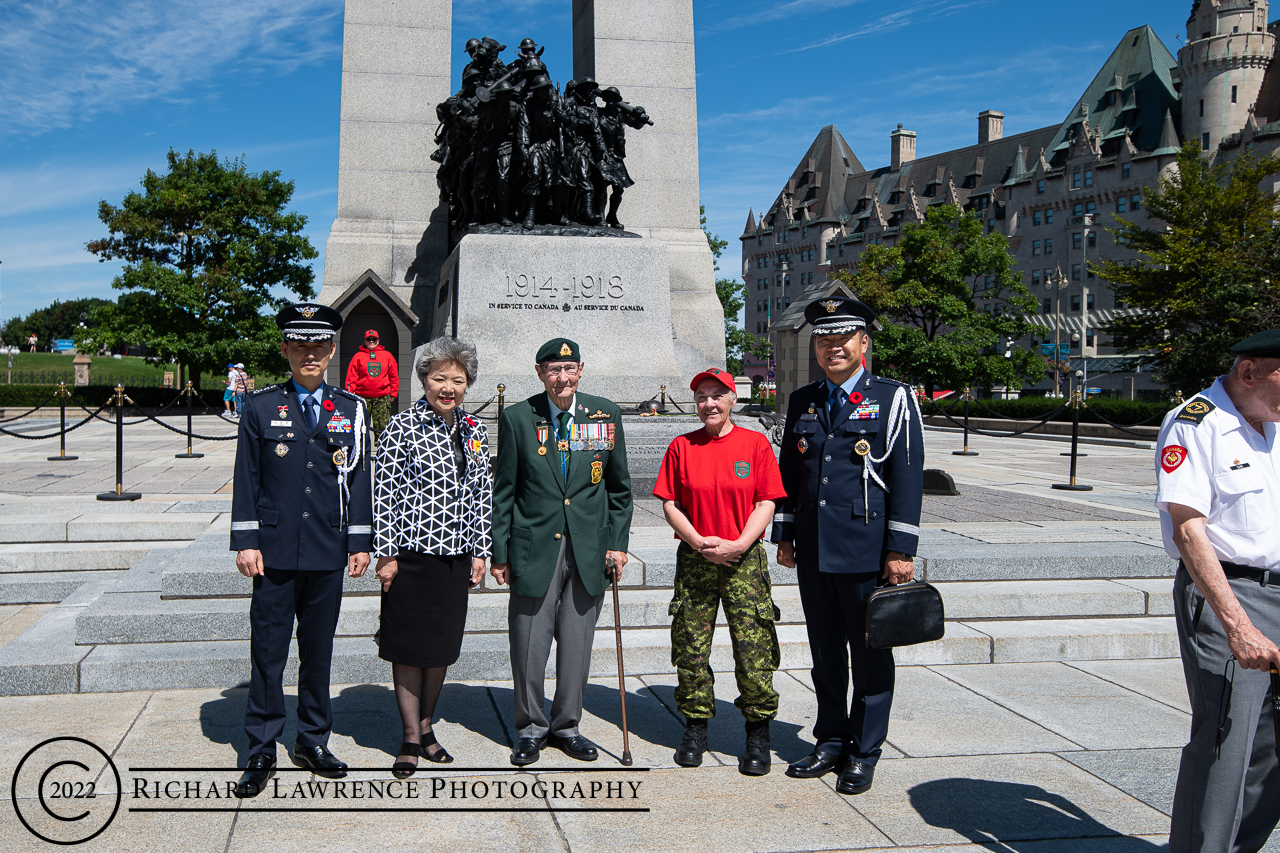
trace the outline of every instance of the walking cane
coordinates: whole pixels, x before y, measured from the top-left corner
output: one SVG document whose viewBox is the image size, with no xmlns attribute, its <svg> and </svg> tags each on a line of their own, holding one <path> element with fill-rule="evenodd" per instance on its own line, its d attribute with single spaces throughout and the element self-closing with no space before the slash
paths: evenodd
<svg viewBox="0 0 1280 853">
<path fill-rule="evenodd" d="M 618 573 L 614 559 L 610 557 L 606 560 L 612 576 L 612 587 L 618 671 L 619 691 L 620 697 L 623 740 L 623 753 L 621 760 L 622 766 L 630 766 L 634 763 L 629 747 L 629 737 L 627 719 L 625 681 L 620 620 L 620 610 L 618 588 Z"/>
<path fill-rule="evenodd" d="M 1278 761 L 1280 761 L 1280 671 L 1273 663 L 1270 668 L 1271 684 L 1271 701 L 1272 705 L 1276 739 L 1276 751 Z"/>
</svg>

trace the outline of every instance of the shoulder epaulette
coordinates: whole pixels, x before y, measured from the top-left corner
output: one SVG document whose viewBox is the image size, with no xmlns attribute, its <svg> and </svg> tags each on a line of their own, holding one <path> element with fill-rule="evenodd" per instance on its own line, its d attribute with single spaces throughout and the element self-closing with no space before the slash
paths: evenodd
<svg viewBox="0 0 1280 853">
<path fill-rule="evenodd" d="M 1187 403 L 1174 418 L 1175 421 L 1188 422 L 1199 425 L 1208 414 L 1216 409 L 1215 405 L 1205 398 L 1197 396 Z"/>
<path fill-rule="evenodd" d="M 825 383 L 826 379 L 818 379 L 801 387 L 800 391 L 807 388 L 817 388 Z"/>
<path fill-rule="evenodd" d="M 336 387 L 332 390 L 337 394 L 339 394 L 353 400 L 362 400 L 362 398 L 351 392 Z"/>
<path fill-rule="evenodd" d="M 258 389 L 257 389 L 250 393 L 250 397 L 256 396 L 271 391 L 280 389 L 283 385 L 279 384 L 274 384 Z"/>
</svg>

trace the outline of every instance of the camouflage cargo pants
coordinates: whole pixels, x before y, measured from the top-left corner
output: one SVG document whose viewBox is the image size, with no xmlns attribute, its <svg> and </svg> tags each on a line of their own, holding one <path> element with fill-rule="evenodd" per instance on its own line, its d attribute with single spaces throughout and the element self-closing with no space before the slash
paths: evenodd
<svg viewBox="0 0 1280 853">
<path fill-rule="evenodd" d="M 718 608 L 722 602 L 731 637 L 739 695 L 734 704 L 751 723 L 776 717 L 780 696 L 773 688 L 772 677 L 780 662 L 780 651 L 774 622 L 780 614 L 772 602 L 767 553 L 760 542 L 748 551 L 736 565 L 717 565 L 707 560 L 683 542 L 678 549 L 674 597 L 669 610 L 672 620 L 672 662 L 679 676 L 675 696 L 678 710 L 689 719 L 708 719 L 715 715 L 714 678 L 709 661 Z"/>
<path fill-rule="evenodd" d="M 392 397 L 388 396 L 364 398 L 368 406 L 370 419 L 370 426 L 376 437 L 386 428 L 391 416 Z"/>
</svg>

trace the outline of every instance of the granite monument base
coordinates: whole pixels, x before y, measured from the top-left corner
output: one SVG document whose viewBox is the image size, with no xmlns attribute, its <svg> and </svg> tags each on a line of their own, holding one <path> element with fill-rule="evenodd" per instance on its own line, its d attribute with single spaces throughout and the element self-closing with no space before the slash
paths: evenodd
<svg viewBox="0 0 1280 853">
<path fill-rule="evenodd" d="M 498 384 L 506 385 L 506 401 L 518 401 L 544 389 L 533 370 L 536 352 L 546 340 L 563 336 L 580 344 L 585 369 L 579 390 L 623 402 L 638 402 L 657 396 L 662 385 L 672 389 L 685 385 L 675 354 L 667 245 L 657 239 L 518 235 L 467 234 L 440 268 L 432 337 L 451 336 L 456 321 L 457 336 L 477 345 L 480 364 L 478 381 L 468 394 L 469 402 L 481 402 L 493 395 Z M 422 392 L 415 383 L 414 398 Z"/>
</svg>

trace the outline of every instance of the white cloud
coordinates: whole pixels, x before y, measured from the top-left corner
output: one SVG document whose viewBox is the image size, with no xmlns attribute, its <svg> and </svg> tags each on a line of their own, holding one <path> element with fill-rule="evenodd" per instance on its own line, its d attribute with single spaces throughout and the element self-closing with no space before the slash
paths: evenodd
<svg viewBox="0 0 1280 853">
<path fill-rule="evenodd" d="M 341 52 L 340 26 L 343 0 L 52 0 L 19 0 L 5 4 L 5 25 L 0 31 L 0 135 L 37 134 L 73 125 L 102 111 L 122 109 L 145 100 L 175 96 L 185 88 L 223 74 L 253 75 L 272 69 L 285 74 L 300 65 L 322 61 Z"/>
<path fill-rule="evenodd" d="M 991 5 L 999 0 L 976 0 L 966 3 L 957 3 L 952 0 L 922 0 L 903 4 L 891 12 L 849 31 L 831 34 L 819 40 L 783 53 L 791 53 L 827 47 L 847 41 L 881 34 L 960 13 L 976 7 Z"/>
<path fill-rule="evenodd" d="M 721 20 L 701 30 L 699 34 L 716 32 L 755 26 L 777 20 L 795 20 L 865 2 L 867 0 L 789 0 L 789 2 L 766 4 L 745 14 Z"/>
</svg>

